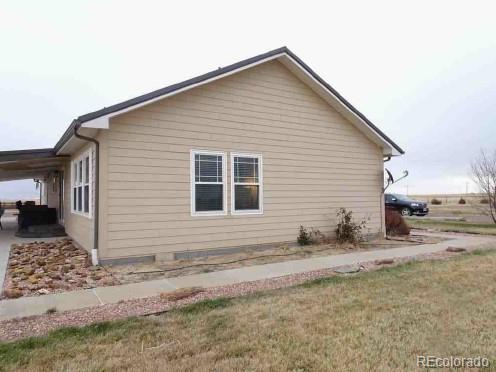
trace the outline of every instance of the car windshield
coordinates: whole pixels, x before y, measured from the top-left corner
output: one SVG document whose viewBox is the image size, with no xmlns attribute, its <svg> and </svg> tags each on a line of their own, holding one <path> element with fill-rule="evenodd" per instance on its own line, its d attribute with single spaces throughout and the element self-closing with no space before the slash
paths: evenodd
<svg viewBox="0 0 496 372">
<path fill-rule="evenodd" d="M 405 195 L 399 194 L 394 194 L 393 196 L 399 200 L 406 201 L 414 201 L 414 200 Z"/>
</svg>

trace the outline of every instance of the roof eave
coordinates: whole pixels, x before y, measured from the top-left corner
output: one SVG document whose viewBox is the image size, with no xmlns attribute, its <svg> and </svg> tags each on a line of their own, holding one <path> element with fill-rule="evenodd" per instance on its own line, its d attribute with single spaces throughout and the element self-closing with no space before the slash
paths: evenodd
<svg viewBox="0 0 496 372">
<path fill-rule="evenodd" d="M 55 146 L 55 150 L 58 154 L 68 140 L 72 138 L 75 126 L 80 124 L 84 127 L 103 129 L 108 128 L 108 120 L 109 118 L 165 98 L 173 94 L 177 94 L 200 85 L 206 84 L 213 80 L 235 73 L 243 69 L 249 68 L 261 63 L 284 56 L 286 56 L 291 59 L 311 76 L 320 84 L 343 105 L 349 110 L 367 127 L 376 135 L 387 143 L 393 150 L 390 155 L 395 156 L 405 154 L 404 150 L 393 141 L 364 115 L 359 111 L 298 57 L 286 47 L 282 47 L 271 51 L 236 63 L 161 89 L 136 97 L 102 109 L 81 116 L 74 120 Z"/>
</svg>

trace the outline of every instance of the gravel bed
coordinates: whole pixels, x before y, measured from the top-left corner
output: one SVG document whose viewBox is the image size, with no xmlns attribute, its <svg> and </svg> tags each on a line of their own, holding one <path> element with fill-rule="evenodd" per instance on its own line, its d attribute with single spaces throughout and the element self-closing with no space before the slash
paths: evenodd
<svg viewBox="0 0 496 372">
<path fill-rule="evenodd" d="M 16 298 L 24 296 L 36 296 L 97 287 L 121 284 L 106 267 L 98 266 L 92 266 L 90 258 L 87 251 L 74 245 L 71 239 L 65 238 L 50 242 L 38 241 L 20 244 L 12 244 L 9 257 L 3 291 L 0 295 L 0 298 Z"/>
<path fill-rule="evenodd" d="M 55 329 L 66 326 L 82 326 L 98 322 L 127 318 L 131 316 L 138 316 L 151 315 L 204 300 L 222 297 L 235 297 L 250 294 L 255 292 L 294 286 L 310 280 L 337 275 L 334 268 L 313 271 L 269 279 L 211 288 L 187 298 L 176 301 L 172 301 L 160 296 L 131 300 L 113 304 L 109 304 L 77 310 L 14 319 L 0 322 L 0 340 L 8 341 L 33 336 L 43 335 Z M 360 271 L 373 271 L 385 266 L 392 266 L 409 261 L 420 260 L 440 260 L 449 258 L 461 254 L 443 251 L 439 252 L 412 256 L 394 260 L 394 264 L 386 265 L 378 264 L 374 261 L 360 263 Z"/>
</svg>

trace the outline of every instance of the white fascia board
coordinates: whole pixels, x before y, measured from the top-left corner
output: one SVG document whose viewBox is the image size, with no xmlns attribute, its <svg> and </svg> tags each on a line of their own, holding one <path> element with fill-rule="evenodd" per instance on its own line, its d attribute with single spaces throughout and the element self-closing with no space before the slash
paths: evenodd
<svg viewBox="0 0 496 372">
<path fill-rule="evenodd" d="M 84 123 L 80 127 L 86 128 L 105 129 L 109 129 L 109 115 L 107 115 L 92 120 Z"/>
</svg>

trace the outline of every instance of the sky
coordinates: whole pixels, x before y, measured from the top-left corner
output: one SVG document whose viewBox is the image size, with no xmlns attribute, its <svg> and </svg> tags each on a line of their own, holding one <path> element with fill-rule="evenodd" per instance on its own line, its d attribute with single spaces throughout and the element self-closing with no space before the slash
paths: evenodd
<svg viewBox="0 0 496 372">
<path fill-rule="evenodd" d="M 489 1 L 327 1 L 186 1 L 58 1 L 0 0 L 0 150 L 53 147 L 73 118 L 83 114 L 285 45 L 295 53 L 406 151 L 404 155 L 385 164 L 397 178 L 405 168 L 410 173 L 406 179 L 391 187 L 390 191 L 415 194 L 476 192 L 476 186 L 470 182 L 469 164 L 482 148 L 494 150 L 496 143 L 496 24 L 494 17 L 496 6 Z M 32 181 L 0 182 L 0 200 L 34 197 L 38 194 Z"/>
</svg>

